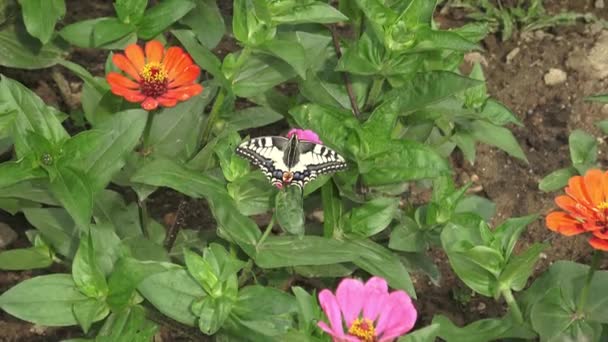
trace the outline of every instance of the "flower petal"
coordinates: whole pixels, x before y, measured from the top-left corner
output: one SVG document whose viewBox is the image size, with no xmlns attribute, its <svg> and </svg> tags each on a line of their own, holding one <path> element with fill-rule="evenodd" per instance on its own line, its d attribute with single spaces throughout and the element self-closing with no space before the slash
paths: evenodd
<svg viewBox="0 0 608 342">
<path fill-rule="evenodd" d="M 587 171 L 584 176 L 585 188 L 590 200 L 594 207 L 596 207 L 603 202 L 604 198 L 603 179 L 603 173 L 598 169 L 593 169 Z"/>
<path fill-rule="evenodd" d="M 341 281 L 336 290 L 336 297 L 341 309 L 343 317 L 347 327 L 350 327 L 353 321 L 357 318 L 361 312 L 365 298 L 364 284 L 358 280 L 350 278 L 346 278 Z"/>
<path fill-rule="evenodd" d="M 147 97 L 141 104 L 142 108 L 148 111 L 149 111 L 153 110 L 157 108 L 159 103 L 158 102 L 157 100 L 151 97 Z"/>
<path fill-rule="evenodd" d="M 384 306 L 385 300 L 389 297 L 387 281 L 382 278 L 378 277 L 372 277 L 366 282 L 365 287 L 365 301 L 363 309 L 363 317 L 375 321 Z"/>
<path fill-rule="evenodd" d="M 595 249 L 604 251 L 608 251 L 608 240 L 601 239 L 594 237 L 590 239 L 589 240 L 589 244 Z"/>
<path fill-rule="evenodd" d="M 130 89 L 139 89 L 139 84 L 116 72 L 111 72 L 106 75 L 106 79 L 108 83 L 111 87 L 115 85 Z"/>
<path fill-rule="evenodd" d="M 560 211 L 550 212 L 546 217 L 546 224 L 549 229 L 553 231 L 557 232 L 566 236 L 570 236 L 579 234 L 585 232 L 580 222 L 568 214 L 564 212 Z"/>
<path fill-rule="evenodd" d="M 176 105 L 177 104 L 177 100 L 172 98 L 168 98 L 164 96 L 162 96 L 157 99 L 159 104 L 164 107 L 172 107 Z"/>
<path fill-rule="evenodd" d="M 184 101 L 194 96 L 199 95 L 204 89 L 200 84 L 196 83 L 194 84 L 180 87 L 169 90 L 167 92 L 164 96 L 170 98 L 174 98 L 179 100 Z"/>
<path fill-rule="evenodd" d="M 123 71 L 133 79 L 137 81 L 139 81 L 140 80 L 139 71 L 135 69 L 133 65 L 126 56 L 120 53 L 115 53 L 112 57 L 113 62 L 119 69 Z"/>
<path fill-rule="evenodd" d="M 120 96 L 124 98 L 129 102 L 137 103 L 138 102 L 142 102 L 146 97 L 140 91 L 126 88 L 119 85 L 113 85 L 111 88 L 111 92 L 116 95 Z"/>
<path fill-rule="evenodd" d="M 331 327 L 335 334 L 339 336 L 344 335 L 344 331 L 342 323 L 342 319 L 339 305 L 335 296 L 330 291 L 325 289 L 320 292 L 318 296 L 319 302 L 323 310 L 328 318 Z"/>
<path fill-rule="evenodd" d="M 555 202 L 557 206 L 569 213 L 574 217 L 583 219 L 588 218 L 594 214 L 585 206 L 579 203 L 571 197 L 566 195 L 562 195 L 555 198 Z"/>
<path fill-rule="evenodd" d="M 156 40 L 151 40 L 146 43 L 145 48 L 147 63 L 160 63 L 162 60 L 164 52 L 164 48 L 163 44 Z"/>
<path fill-rule="evenodd" d="M 291 139 L 291 136 L 295 134 L 298 138 L 300 140 L 309 141 L 318 144 L 322 144 L 322 143 L 318 136 L 315 132 L 311 130 L 297 129 L 292 129 L 287 133 L 287 137 Z"/>
<path fill-rule="evenodd" d="M 142 49 L 139 45 L 135 44 L 131 44 L 125 48 L 125 52 L 126 56 L 135 68 L 139 72 L 144 68 L 145 64 L 145 58 L 144 53 Z"/>
<path fill-rule="evenodd" d="M 183 55 L 185 54 L 182 48 L 174 46 L 172 46 L 167 49 L 166 53 L 162 62 L 165 68 L 165 69 L 168 73 L 180 62 Z"/>
<path fill-rule="evenodd" d="M 200 68 L 196 65 L 190 65 L 174 78 L 169 84 L 169 88 L 173 88 L 191 84 L 197 79 L 200 74 Z"/>
<path fill-rule="evenodd" d="M 403 291 L 394 291 L 389 296 L 386 308 L 381 314 L 376 329 L 377 336 L 382 336 L 379 342 L 391 341 L 397 337 L 402 336 L 413 328 L 417 318 L 417 311 L 413 305 L 410 297 Z"/>
<path fill-rule="evenodd" d="M 604 194 L 604 201 L 608 201 L 608 171 L 605 171 L 603 175 L 602 185 Z"/>
<path fill-rule="evenodd" d="M 584 182 L 584 178 L 581 176 L 574 176 L 569 179 L 568 185 L 565 190 L 567 194 L 580 203 L 590 207 L 594 207 L 587 193 Z"/>
<path fill-rule="evenodd" d="M 173 66 L 171 70 L 166 69 L 168 76 L 169 80 L 173 80 L 179 76 L 185 69 L 194 64 L 191 58 L 187 53 L 183 53 L 181 57 L 177 63 Z"/>
</svg>

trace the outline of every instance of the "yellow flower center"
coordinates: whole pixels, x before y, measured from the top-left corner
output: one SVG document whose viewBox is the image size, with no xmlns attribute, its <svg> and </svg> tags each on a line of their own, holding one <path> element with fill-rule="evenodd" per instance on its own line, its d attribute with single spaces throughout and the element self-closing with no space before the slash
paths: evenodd
<svg viewBox="0 0 608 342">
<path fill-rule="evenodd" d="M 141 72 L 142 79 L 146 82 L 159 83 L 163 82 L 167 79 L 168 75 L 162 63 L 154 62 L 146 64 Z"/>
<path fill-rule="evenodd" d="M 353 336 L 357 337 L 363 342 L 375 342 L 376 340 L 375 332 L 375 328 L 372 321 L 368 319 L 364 319 L 359 318 L 354 321 L 349 328 L 348 333 Z"/>
<path fill-rule="evenodd" d="M 603 210 L 608 209 L 608 201 L 604 201 L 600 203 L 597 206 L 598 209 Z"/>
</svg>

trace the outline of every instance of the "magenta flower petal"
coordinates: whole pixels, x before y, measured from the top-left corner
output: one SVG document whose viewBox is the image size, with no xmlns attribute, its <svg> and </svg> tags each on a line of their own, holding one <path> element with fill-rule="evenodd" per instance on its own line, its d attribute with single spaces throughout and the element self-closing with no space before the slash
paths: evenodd
<svg viewBox="0 0 608 342">
<path fill-rule="evenodd" d="M 316 144 L 322 144 L 322 142 L 314 131 L 309 130 L 297 129 L 291 129 L 287 134 L 287 138 L 291 138 L 291 136 L 295 134 L 298 138 L 300 140 L 302 140 L 312 142 Z"/>
<path fill-rule="evenodd" d="M 358 280 L 349 278 L 345 278 L 340 283 L 336 291 L 336 297 L 341 309 L 347 327 L 350 326 L 354 320 L 358 318 L 362 310 L 365 299 L 365 291 L 364 284 Z"/>
<path fill-rule="evenodd" d="M 329 320 L 331 328 L 333 332 L 332 336 L 343 336 L 344 332 L 342 324 L 342 319 L 340 311 L 340 308 L 335 296 L 328 290 L 322 290 L 318 296 L 321 307 L 325 313 Z"/>
<path fill-rule="evenodd" d="M 377 335 L 382 337 L 379 342 L 384 342 L 391 341 L 397 337 L 402 336 L 413 328 L 417 317 L 417 313 L 415 308 L 412 303 L 411 298 L 403 291 L 395 291 L 390 294 L 387 301 L 387 305 L 381 314 L 377 324 L 376 331 Z"/>
<path fill-rule="evenodd" d="M 371 277 L 366 283 L 364 288 L 365 292 L 364 296 L 365 300 L 363 308 L 363 316 L 368 319 L 375 321 L 380 313 L 383 309 L 385 305 L 385 302 L 389 295 L 387 282 L 383 279 L 378 277 Z"/>
</svg>

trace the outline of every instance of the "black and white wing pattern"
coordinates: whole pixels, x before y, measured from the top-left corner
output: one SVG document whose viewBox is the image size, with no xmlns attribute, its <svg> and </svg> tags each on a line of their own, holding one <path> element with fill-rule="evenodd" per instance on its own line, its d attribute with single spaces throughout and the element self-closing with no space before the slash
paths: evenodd
<svg viewBox="0 0 608 342">
<path fill-rule="evenodd" d="M 295 185 L 302 188 L 309 182 L 321 175 L 336 172 L 347 168 L 346 161 L 338 153 L 326 146 L 306 141 L 299 141 L 295 135 L 290 139 L 277 136 L 260 137 L 251 139 L 240 144 L 236 150 L 237 154 L 247 159 L 262 170 L 271 183 L 279 188 L 290 185 Z"/>
</svg>

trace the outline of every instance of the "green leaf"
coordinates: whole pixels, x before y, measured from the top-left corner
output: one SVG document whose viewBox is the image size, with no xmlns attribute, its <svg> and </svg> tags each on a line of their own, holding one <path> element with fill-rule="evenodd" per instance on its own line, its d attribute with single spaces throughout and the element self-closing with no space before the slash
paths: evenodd
<svg viewBox="0 0 608 342">
<path fill-rule="evenodd" d="M 134 28 L 130 25 L 124 24 L 111 17 L 103 17 L 76 22 L 66 26 L 59 31 L 59 35 L 68 42 L 73 45 L 84 48 L 122 49 L 124 49 L 128 44 L 135 43 L 137 39 L 137 35 L 133 32 Z M 117 31 L 112 30 L 117 29 Z"/>
<path fill-rule="evenodd" d="M 236 243 L 250 256 L 254 255 L 254 247 L 261 235 L 258 226 L 249 218 L 240 213 L 222 184 L 212 178 L 190 170 L 179 164 L 169 160 L 160 159 L 149 163 L 138 171 L 131 179 L 136 182 L 152 185 L 169 187 L 189 196 L 197 198 L 205 197 L 209 203 L 222 235 L 230 239 Z"/>
<path fill-rule="evenodd" d="M 13 316 L 26 321 L 41 325 L 50 326 L 68 326 L 78 324 L 74 316 L 72 310 L 73 305 L 78 305 L 86 302 L 90 300 L 78 290 L 72 279 L 71 275 L 67 274 L 53 274 L 31 278 L 22 282 L 3 293 L 0 297 L 0 308 Z"/>
<path fill-rule="evenodd" d="M 420 329 L 410 332 L 405 336 L 398 339 L 397 342 L 435 342 L 440 329 L 440 325 L 436 323 L 430 325 Z"/>
<path fill-rule="evenodd" d="M 483 197 L 472 195 L 473 196 L 468 196 L 463 199 L 459 201 L 455 209 L 455 213 L 473 213 L 479 215 L 485 221 L 490 221 L 495 214 L 496 210 L 496 204 L 489 200 Z"/>
<path fill-rule="evenodd" d="M 539 183 L 539 190 L 546 192 L 550 192 L 558 190 L 564 188 L 568 184 L 568 180 L 573 176 L 577 175 L 577 171 L 574 167 L 569 167 L 556 170 L 552 172 L 543 178 Z"/>
<path fill-rule="evenodd" d="M 407 49 L 407 52 L 418 52 L 436 50 L 449 50 L 467 52 L 473 50 L 480 50 L 480 47 L 476 44 L 466 39 L 457 33 L 452 31 L 440 30 L 435 30 L 423 27 L 416 30 L 416 36 L 415 47 Z M 401 51 L 400 47 L 394 50 Z M 405 42 L 407 46 L 407 38 Z M 400 45 L 399 43 L 394 45 Z"/>
<path fill-rule="evenodd" d="M 228 317 L 234 305 L 235 299 L 223 297 L 213 298 L 215 297 L 206 297 L 194 304 L 192 309 L 198 316 L 198 324 L 200 331 L 207 335 L 215 334 L 222 326 Z"/>
<path fill-rule="evenodd" d="M 390 224 L 397 212 L 399 202 L 399 198 L 393 198 L 379 197 L 365 203 L 363 206 L 353 208 L 345 224 L 345 228 L 347 233 L 359 238 L 363 237 L 364 238 L 370 237 L 383 231 Z"/>
<path fill-rule="evenodd" d="M 283 119 L 283 115 L 267 107 L 260 106 L 256 107 L 251 107 L 234 112 L 228 115 L 227 123 L 231 129 L 238 131 L 269 125 Z"/>
<path fill-rule="evenodd" d="M 294 69 L 288 64 L 272 56 L 258 55 L 252 55 L 247 58 L 232 79 L 233 90 L 236 95 L 242 97 L 252 97 L 260 94 L 296 76 Z"/>
<path fill-rule="evenodd" d="M 199 43 L 196 39 L 194 33 L 188 30 L 172 30 L 171 32 L 180 42 L 189 53 L 197 65 L 208 72 L 224 85 L 228 87 L 229 83 L 226 79 L 221 69 L 222 64 L 218 57 L 213 54 L 209 48 Z"/>
<path fill-rule="evenodd" d="M 189 276 L 186 270 L 178 269 L 151 275 L 143 280 L 138 287 L 138 291 L 156 308 L 165 315 L 181 323 L 191 326 L 195 326 L 197 318 L 190 310 L 191 305 L 194 301 L 206 296 L 206 294 L 196 281 Z"/>
<path fill-rule="evenodd" d="M 533 339 L 537 336 L 530 328 L 512 321 L 511 315 L 498 319 L 485 319 L 473 322 L 463 327 L 458 327 L 451 322 L 447 317 L 440 315 L 433 317 L 432 324 L 439 324 L 439 332 L 438 336 L 443 339 L 452 342 L 485 342 L 510 338 Z"/>
<path fill-rule="evenodd" d="M 115 10 L 119 19 L 126 24 L 136 24 L 140 22 L 144 16 L 144 12 L 148 4 L 148 0 L 115 0 L 114 5 Z"/>
<path fill-rule="evenodd" d="M 119 237 L 123 238 L 140 236 L 143 234 L 141 230 L 139 209 L 136 203 L 132 203 L 126 205 L 121 195 L 111 190 L 104 190 L 94 197 L 93 217 L 98 224 L 110 224 Z"/>
<path fill-rule="evenodd" d="M 270 14 L 268 11 L 268 5 L 265 1 L 255 0 L 235 0 L 233 4 L 233 16 L 232 25 L 234 37 L 240 42 L 246 45 L 257 46 L 271 39 L 275 36 L 276 30 L 275 26 L 270 21 Z"/>
<path fill-rule="evenodd" d="M 54 208 L 28 208 L 23 210 L 23 212 L 26 218 L 42 235 L 45 240 L 60 254 L 70 258 L 74 256 L 78 246 L 78 231 L 75 226 L 74 222 L 68 213 L 64 209 Z"/>
<path fill-rule="evenodd" d="M 143 18 L 139 23 L 137 32 L 139 37 L 146 40 L 149 40 L 155 37 L 181 18 L 185 16 L 188 12 L 194 8 L 195 4 L 189 0 L 164 0 L 146 11 Z"/>
<path fill-rule="evenodd" d="M 0 83 L 0 123 L 10 119 L 13 122 L 10 134 L 15 144 L 16 153 L 18 157 L 23 157 L 32 150 L 31 142 L 27 139 L 30 131 L 46 139 L 52 143 L 57 144 L 69 138 L 68 134 L 57 117 L 58 111 L 50 106 L 45 105 L 43 101 L 34 93 L 21 84 L 5 76 L 1 76 Z"/>
<path fill-rule="evenodd" d="M 359 257 L 360 252 L 351 244 L 346 242 L 314 236 L 305 236 L 301 237 L 291 236 L 270 236 L 257 248 L 258 252 L 255 258 L 256 264 L 263 268 L 273 268 L 303 265 L 321 265 L 332 264 L 351 261 Z"/>
<path fill-rule="evenodd" d="M 596 122 L 596 126 L 605 134 L 608 135 L 608 120 L 604 120 Z"/>
<path fill-rule="evenodd" d="M 289 64 L 297 73 L 301 78 L 306 79 L 306 72 L 310 64 L 310 60 L 307 59 L 306 52 L 301 44 L 297 41 L 282 39 L 274 39 L 261 44 L 259 48 L 279 58 Z"/>
<path fill-rule="evenodd" d="M 218 262 L 213 253 L 206 253 L 204 258 L 197 254 L 189 250 L 184 250 L 184 259 L 189 273 L 201 286 L 208 294 L 217 297 L 221 296 L 220 279 L 219 280 L 220 272 Z"/>
<path fill-rule="evenodd" d="M 5 162 L 0 164 L 0 190 L 1 188 L 4 195 L 9 193 L 5 192 L 7 187 L 12 186 L 24 181 L 41 178 L 46 176 L 43 170 L 37 168 L 36 165 L 26 160 L 19 161 L 13 161 Z"/>
<path fill-rule="evenodd" d="M 133 306 L 121 311 L 118 311 L 111 314 L 99 331 L 96 337 L 96 342 L 143 342 L 151 340 L 158 330 L 158 326 L 146 319 L 146 311 L 140 306 Z"/>
<path fill-rule="evenodd" d="M 569 145 L 571 158 L 573 167 L 576 168 L 579 174 L 584 174 L 586 171 L 594 166 L 597 160 L 597 142 L 595 138 L 581 130 L 576 129 L 569 135 Z"/>
<path fill-rule="evenodd" d="M 499 240 L 502 253 L 505 257 L 508 260 L 521 234 L 526 227 L 533 222 L 538 219 L 538 215 L 527 215 L 529 216 L 508 219 L 499 226 L 494 229 L 494 235 L 495 239 Z"/>
<path fill-rule="evenodd" d="M 590 96 L 585 98 L 585 100 L 595 102 L 604 103 L 608 103 L 608 95 L 607 95 L 601 94 L 603 95 L 596 95 Z"/>
<path fill-rule="evenodd" d="M 275 213 L 277 221 L 282 228 L 289 233 L 295 235 L 302 237 L 305 233 L 304 220 L 303 199 L 302 190 L 295 186 L 290 186 L 282 191 L 279 191 L 275 200 L 276 202 Z"/>
<path fill-rule="evenodd" d="M 28 31 L 32 36 L 36 37 L 44 44 L 48 43 L 54 31 L 56 22 L 65 15 L 66 8 L 64 0 L 19 0 L 22 10 L 23 20 Z"/>
<path fill-rule="evenodd" d="M 180 20 L 180 22 L 190 27 L 197 37 L 200 42 L 208 48 L 211 49 L 215 48 L 222 38 L 225 32 L 225 23 L 222 15 L 215 0 L 195 0 L 196 7 Z"/>
<path fill-rule="evenodd" d="M 412 281 L 408 272 L 400 260 L 399 257 L 388 249 L 370 240 L 356 240 L 351 242 L 353 246 L 358 252 L 359 257 L 353 261 L 358 266 L 369 273 L 384 278 L 392 288 L 399 289 L 406 291 L 412 298 L 416 299 L 416 293 Z"/>
<path fill-rule="evenodd" d="M 296 4 L 294 7 L 288 8 L 278 13 L 273 13 L 272 20 L 274 23 L 281 24 L 292 24 L 315 23 L 328 24 L 337 22 L 348 21 L 348 17 L 347 17 L 331 5 L 320 1 L 315 1 L 310 3 L 300 4 Z"/>
<path fill-rule="evenodd" d="M 519 126 L 523 126 L 520 120 L 505 106 L 501 103 L 493 99 L 489 98 L 485 103 L 482 110 L 480 114 L 480 118 L 488 121 L 498 126 L 502 126 L 511 123 L 515 124 Z"/>
<path fill-rule="evenodd" d="M 412 219 L 408 217 L 404 217 L 402 223 L 394 228 L 391 232 L 389 243 L 388 247 L 395 250 L 410 252 L 422 252 L 426 250 L 429 245 L 425 231 Z"/>
<path fill-rule="evenodd" d="M 9 250 L 0 252 L 0 270 L 26 270 L 44 268 L 51 266 L 53 263 L 53 258 L 51 252 L 47 246 L 41 246 L 35 247 Z"/>
<path fill-rule="evenodd" d="M 81 327 L 84 333 L 87 333 L 94 322 L 104 318 L 109 314 L 109 309 L 107 305 L 103 300 L 99 299 L 92 299 L 82 303 L 75 303 L 73 306 L 73 310 L 74 316 Z"/>
<path fill-rule="evenodd" d="M 511 258 L 500 275 L 499 280 L 499 286 L 512 289 L 516 291 L 522 290 L 525 286 L 534 269 L 535 264 L 539 257 L 541 252 L 548 246 L 544 244 L 535 243 L 524 252 Z"/>
<path fill-rule="evenodd" d="M 343 211 L 344 210 L 336 188 L 333 182 L 330 181 L 323 185 L 321 192 L 324 216 L 323 225 L 324 237 L 329 238 L 336 236 L 341 236 L 343 229 L 342 219 Z"/>
<path fill-rule="evenodd" d="M 74 282 L 80 291 L 90 298 L 100 298 L 104 296 L 108 293 L 108 288 L 104 274 L 100 270 L 96 257 L 95 251 L 91 234 L 87 234 L 81 238 L 79 247 L 74 258 L 72 266 L 72 273 Z"/>
<path fill-rule="evenodd" d="M 92 43 L 93 47 L 99 47 L 104 46 L 117 41 L 135 31 L 135 27 L 134 26 L 120 21 L 116 18 L 106 18 L 103 20 L 101 20 L 95 23 L 92 33 Z"/>
<path fill-rule="evenodd" d="M 89 180 L 83 173 L 72 168 L 66 167 L 57 168 L 57 173 L 50 183 L 50 188 L 53 194 L 72 217 L 78 226 L 83 229 L 89 226 L 92 213 L 93 201 L 93 195 Z"/>
<path fill-rule="evenodd" d="M 132 300 L 136 289 L 145 278 L 153 274 L 168 271 L 168 265 L 149 261 L 141 261 L 131 258 L 122 258 L 116 264 L 113 271 L 108 280 L 108 290 L 107 303 L 115 313 L 127 307 Z"/>
<path fill-rule="evenodd" d="M 27 33 L 25 28 L 21 23 L 11 25 L 5 26 L 0 32 L 0 65 L 12 68 L 29 69 L 29 70 L 49 67 L 58 63 L 66 52 L 52 42 L 42 46 L 38 40 Z M 48 0 L 41 0 L 40 1 L 45 2 Z"/>
<path fill-rule="evenodd" d="M 227 185 L 228 193 L 235 202 L 236 206 L 241 213 L 247 216 L 263 214 L 269 211 L 272 207 L 272 201 L 276 192 L 276 191 L 273 187 L 269 185 L 268 181 L 262 173 L 253 172 L 241 177 L 240 177 L 233 182 Z"/>
<path fill-rule="evenodd" d="M 512 156 L 527 162 L 527 159 L 522 149 L 510 130 L 506 128 L 500 127 L 482 120 L 476 120 L 471 123 L 471 134 L 478 140 L 489 145 L 495 146 L 503 150 Z"/>
</svg>

